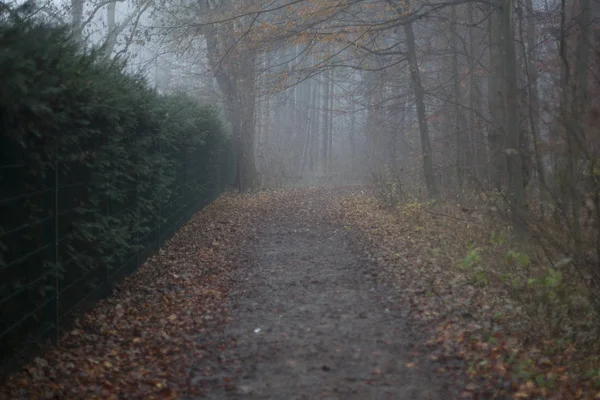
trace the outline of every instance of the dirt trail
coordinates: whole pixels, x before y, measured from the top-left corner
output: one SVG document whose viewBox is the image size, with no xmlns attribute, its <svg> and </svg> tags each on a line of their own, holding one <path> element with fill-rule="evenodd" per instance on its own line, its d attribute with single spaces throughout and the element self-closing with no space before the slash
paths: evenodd
<svg viewBox="0 0 600 400">
<path fill-rule="evenodd" d="M 220 346 L 207 346 L 211 351 L 198 361 L 190 375 L 190 384 L 205 387 L 207 398 L 252 399 L 448 399 L 453 397 L 422 362 L 415 363 L 410 353 L 413 345 L 418 342 L 403 316 L 406 309 L 382 276 L 357 254 L 351 250 L 343 228 L 329 222 L 326 211 L 328 198 L 322 191 L 307 192 L 302 198 L 291 203 L 284 199 L 259 226 L 256 240 L 246 249 L 250 263 L 238 269 L 235 286 L 230 296 L 232 319 L 224 328 L 203 339 L 209 342 L 219 342 Z"/>
</svg>

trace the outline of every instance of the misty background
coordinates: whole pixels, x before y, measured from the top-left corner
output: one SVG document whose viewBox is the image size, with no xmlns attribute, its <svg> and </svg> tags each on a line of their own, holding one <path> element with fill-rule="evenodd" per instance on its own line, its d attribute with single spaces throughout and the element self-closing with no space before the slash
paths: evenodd
<svg viewBox="0 0 600 400">
<path fill-rule="evenodd" d="M 159 92 L 184 91 L 206 102 L 219 102 L 225 119 L 240 143 L 241 187 L 272 186 L 317 179 L 365 180 L 386 175 L 422 186 L 433 197 L 446 188 L 458 196 L 466 186 L 489 189 L 512 188 L 513 195 L 524 199 L 526 188 L 549 201 L 569 172 L 559 148 L 569 141 L 565 131 L 577 129 L 561 117 L 561 110 L 570 109 L 570 119 L 593 130 L 595 77 L 597 1 L 430 2 L 378 1 L 210 1 L 188 2 L 162 1 L 77 1 L 37 3 L 37 16 L 53 22 L 70 24 L 85 46 L 101 46 L 108 57 L 126 57 L 129 70 L 143 74 Z M 578 141 L 593 140 L 590 134 Z"/>
</svg>

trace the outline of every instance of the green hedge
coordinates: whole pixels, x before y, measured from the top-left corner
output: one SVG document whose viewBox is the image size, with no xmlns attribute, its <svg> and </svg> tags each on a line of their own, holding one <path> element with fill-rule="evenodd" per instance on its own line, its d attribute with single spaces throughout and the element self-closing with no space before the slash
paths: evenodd
<svg viewBox="0 0 600 400">
<path fill-rule="evenodd" d="M 82 52 L 65 27 L 48 25 L 25 16 L 26 9 L 0 12 L 0 158 L 0 359 L 5 364 L 33 351 L 35 347 L 49 337 L 58 338 L 58 329 L 97 299 L 107 295 L 115 282 L 134 270 L 199 209 L 214 199 L 232 180 L 235 168 L 229 137 L 225 133 L 215 108 L 203 106 L 184 94 L 161 95 L 152 89 L 142 77 L 125 73 L 123 62 L 103 59 L 97 52 Z"/>
</svg>

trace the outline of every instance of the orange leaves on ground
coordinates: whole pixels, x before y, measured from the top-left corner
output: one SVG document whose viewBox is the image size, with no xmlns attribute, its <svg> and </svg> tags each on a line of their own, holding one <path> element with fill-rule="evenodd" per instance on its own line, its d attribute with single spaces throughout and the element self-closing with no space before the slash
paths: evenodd
<svg viewBox="0 0 600 400">
<path fill-rule="evenodd" d="M 438 364 L 438 371 L 463 383 L 462 398 L 569 399 L 593 399 L 598 396 L 600 381 L 597 377 L 584 375 L 581 371 L 600 371 L 598 358 L 588 360 L 589 364 L 582 369 L 575 345 L 559 338 L 544 338 L 542 334 L 535 336 L 524 330 L 526 325 L 517 323 L 523 316 L 509 299 L 505 298 L 501 289 L 490 284 L 483 285 L 475 283 L 457 266 L 457 260 L 463 257 L 467 242 L 482 232 L 474 227 L 482 223 L 480 215 L 470 216 L 456 207 L 429 210 L 425 204 L 416 203 L 400 206 L 399 211 L 389 212 L 380 208 L 377 200 L 367 193 L 354 193 L 340 202 L 337 214 L 356 246 L 363 248 L 370 258 L 395 278 L 395 284 L 411 309 L 409 316 L 419 329 L 428 333 L 429 339 L 423 344 L 429 354 L 425 357 Z"/>
<path fill-rule="evenodd" d="M 119 286 L 111 297 L 100 302 L 62 335 L 60 345 L 49 349 L 10 378 L 6 385 L 0 387 L 0 398 L 116 399 L 125 397 L 151 399 L 176 399 L 184 394 L 201 395 L 203 389 L 190 384 L 187 380 L 192 363 L 202 358 L 204 348 L 199 344 L 198 335 L 227 321 L 229 313 L 224 301 L 230 288 L 229 271 L 241 265 L 239 251 L 245 240 L 252 237 L 252 222 L 268 209 L 268 198 L 260 201 L 253 197 L 225 195 L 199 213 L 174 236 L 162 250 Z"/>
</svg>

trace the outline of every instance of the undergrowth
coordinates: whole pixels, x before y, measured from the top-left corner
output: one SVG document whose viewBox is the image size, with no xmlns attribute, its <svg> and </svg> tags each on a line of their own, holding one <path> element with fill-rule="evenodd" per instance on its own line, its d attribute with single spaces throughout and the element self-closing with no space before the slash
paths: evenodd
<svg viewBox="0 0 600 400">
<path fill-rule="evenodd" d="M 574 398 L 600 398 L 600 365 L 598 354 L 600 323 L 594 301 L 593 289 L 570 257 L 558 248 L 550 248 L 540 241 L 517 242 L 500 208 L 492 197 L 471 199 L 460 204 L 449 199 L 433 202 L 403 194 L 402 201 L 391 204 L 389 199 L 394 187 L 382 191 L 380 183 L 373 194 L 356 194 L 341 201 L 339 212 L 356 239 L 366 244 L 373 259 L 390 270 L 412 304 L 417 304 L 413 317 L 436 325 L 432 341 L 438 344 L 454 341 L 459 347 L 454 351 L 469 363 L 469 377 L 478 379 L 478 388 L 485 387 L 490 398 L 510 394 L 520 398 L 550 397 L 562 393 L 575 393 Z M 552 230 L 555 240 L 566 240 Z M 463 349 L 467 342 L 476 349 Z"/>
</svg>

